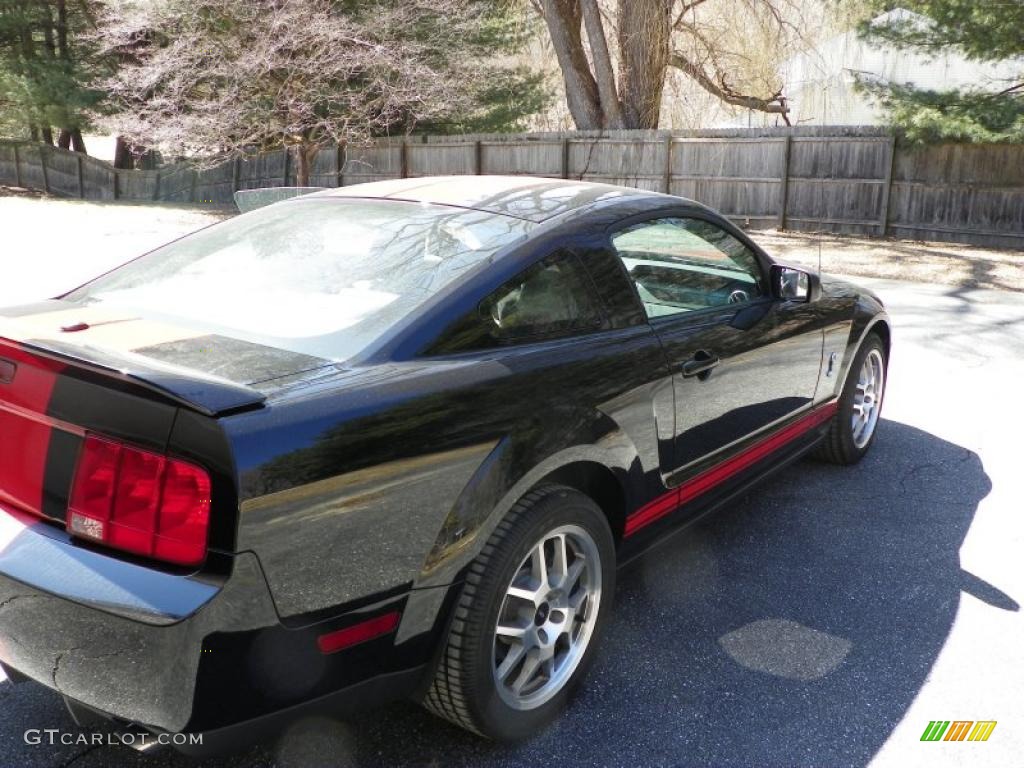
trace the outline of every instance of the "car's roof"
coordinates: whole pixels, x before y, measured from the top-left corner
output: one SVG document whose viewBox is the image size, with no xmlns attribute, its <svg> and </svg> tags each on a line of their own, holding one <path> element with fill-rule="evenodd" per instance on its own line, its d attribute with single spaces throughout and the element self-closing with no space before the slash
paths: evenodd
<svg viewBox="0 0 1024 768">
<path fill-rule="evenodd" d="M 382 198 L 461 207 L 540 222 L 579 208 L 617 199 L 656 198 L 663 200 L 672 198 L 660 193 L 631 188 L 577 180 L 522 176 L 463 175 L 398 179 L 372 182 L 329 190 L 315 195 L 332 197 Z"/>
</svg>

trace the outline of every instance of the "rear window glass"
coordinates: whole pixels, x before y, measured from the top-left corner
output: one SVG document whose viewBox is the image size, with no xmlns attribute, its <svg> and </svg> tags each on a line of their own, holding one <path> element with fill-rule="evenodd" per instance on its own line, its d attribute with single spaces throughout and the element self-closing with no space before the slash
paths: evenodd
<svg viewBox="0 0 1024 768">
<path fill-rule="evenodd" d="M 193 234 L 135 260 L 71 293 L 67 299 L 106 302 L 136 309 L 150 316 L 164 316 L 224 334 L 330 359 L 342 360 L 355 354 L 443 288 L 508 245 L 523 238 L 534 223 L 485 212 L 407 202 L 374 200 L 307 200 L 263 208 Z"/>
</svg>

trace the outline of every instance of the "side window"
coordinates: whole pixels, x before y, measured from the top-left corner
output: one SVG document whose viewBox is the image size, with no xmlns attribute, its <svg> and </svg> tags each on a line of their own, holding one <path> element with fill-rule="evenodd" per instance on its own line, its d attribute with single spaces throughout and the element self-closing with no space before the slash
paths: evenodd
<svg viewBox="0 0 1024 768">
<path fill-rule="evenodd" d="M 712 307 L 746 302 L 766 294 L 766 288 L 759 263 L 749 248 L 723 229 L 707 221 L 684 218 L 664 218 L 640 223 L 618 232 L 611 238 L 614 248 L 634 283 L 649 318 L 675 314 Z"/>
<path fill-rule="evenodd" d="M 490 348 L 501 344 L 567 337 L 600 328 L 605 323 L 600 301 L 590 280 L 576 256 L 568 252 L 559 251 L 536 263 L 503 285 L 480 303 L 476 311 L 456 322 L 428 352 L 437 354 Z"/>
</svg>

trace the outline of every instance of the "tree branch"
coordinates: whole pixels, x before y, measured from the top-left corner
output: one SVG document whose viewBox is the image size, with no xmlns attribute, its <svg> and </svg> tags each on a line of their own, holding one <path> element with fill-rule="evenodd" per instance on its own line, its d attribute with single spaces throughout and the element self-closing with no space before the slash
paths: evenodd
<svg viewBox="0 0 1024 768">
<path fill-rule="evenodd" d="M 999 97 L 1013 93 L 1022 89 L 1024 89 L 1024 82 L 1021 82 L 998 92 L 992 95 L 995 97 Z"/>
<path fill-rule="evenodd" d="M 789 125 L 788 116 L 789 109 L 784 96 L 780 92 L 766 98 L 737 93 L 721 78 L 716 82 L 698 65 L 676 50 L 671 56 L 671 65 L 681 70 L 705 90 L 726 103 L 768 113 L 780 114 Z"/>
<path fill-rule="evenodd" d="M 707 1 L 705 0 L 692 0 L 691 2 L 685 3 L 684 2 L 673 24 L 673 29 L 676 29 L 682 22 L 686 14 L 698 6 Z"/>
</svg>

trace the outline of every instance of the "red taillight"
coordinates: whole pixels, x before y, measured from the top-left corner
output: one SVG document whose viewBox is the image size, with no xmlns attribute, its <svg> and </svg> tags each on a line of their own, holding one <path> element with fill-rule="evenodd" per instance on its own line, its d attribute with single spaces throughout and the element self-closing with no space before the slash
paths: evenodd
<svg viewBox="0 0 1024 768">
<path fill-rule="evenodd" d="M 79 456 L 67 514 L 68 532 L 126 551 L 182 565 L 196 565 L 206 556 L 210 501 L 210 478 L 204 470 L 192 464 L 87 434 Z"/>
</svg>

